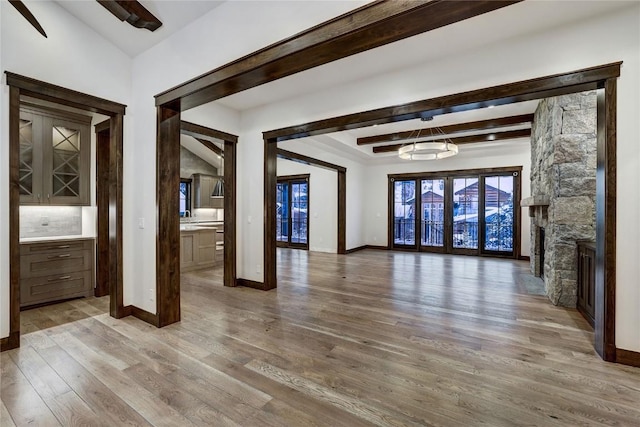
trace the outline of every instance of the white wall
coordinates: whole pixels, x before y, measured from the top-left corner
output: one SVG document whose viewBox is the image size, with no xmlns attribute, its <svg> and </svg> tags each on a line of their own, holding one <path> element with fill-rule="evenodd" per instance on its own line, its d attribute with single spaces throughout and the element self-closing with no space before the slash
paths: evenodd
<svg viewBox="0 0 640 427">
<path fill-rule="evenodd" d="M 458 156 L 438 161 L 423 161 L 405 162 L 388 165 L 371 166 L 366 169 L 366 175 L 364 193 L 365 206 L 363 220 L 367 245 L 388 245 L 388 174 L 443 171 L 484 168 L 519 166 L 523 167 L 521 178 L 522 182 L 521 192 L 522 198 L 530 197 L 530 142 L 522 140 L 510 142 L 497 149 L 485 148 L 477 148 L 470 150 L 471 146 L 462 146 Z M 528 209 L 522 209 L 517 205 L 514 209 L 521 209 L 521 255 L 529 257 L 530 249 L 530 220 L 528 216 Z"/>
<path fill-rule="evenodd" d="M 128 152 L 129 156 L 124 166 L 125 182 L 136 182 L 136 188 L 125 188 L 123 197 L 125 206 L 124 245 L 130 253 L 124 260 L 124 285 L 131 284 L 130 303 L 155 314 L 155 227 L 148 226 L 144 231 L 137 228 L 137 218 L 145 218 L 147 224 L 154 224 L 156 216 L 155 198 L 155 159 L 155 152 L 156 120 L 154 96 L 172 87 L 279 40 L 345 12 L 357 6 L 357 2 L 337 1 L 330 2 L 227 2 L 135 58 L 133 66 L 133 85 L 135 89 L 132 105 L 132 114 L 135 120 L 133 135 L 136 145 Z M 256 275 L 249 276 L 245 271 L 254 271 L 257 264 L 262 265 L 262 257 L 252 248 L 259 247 L 262 252 L 262 163 L 261 159 L 258 167 L 246 162 L 247 149 L 262 152 L 261 134 L 256 148 L 256 140 L 248 141 L 243 137 L 239 113 L 214 103 L 183 114 L 186 120 L 240 136 L 238 147 L 238 277 L 256 280 Z M 245 171 L 250 171 L 251 181 L 245 179 Z"/>
<path fill-rule="evenodd" d="M 1 23 L 0 60 L 0 70 L 13 72 L 121 103 L 129 104 L 131 89 L 131 59 L 87 26 L 69 14 L 54 2 L 29 2 L 28 6 L 46 30 L 48 38 L 43 37 L 7 2 L 0 2 Z M 8 241 L 9 237 L 8 153 L 8 117 L 9 89 L 4 83 L 1 90 L 0 153 L 0 337 L 6 337 L 9 331 L 9 258 Z M 130 140 L 126 131 L 130 128 L 129 118 L 125 115 L 125 153 Z"/>
<path fill-rule="evenodd" d="M 640 130 L 636 121 L 640 114 L 640 36 L 639 32 L 640 4 L 631 2 L 627 8 L 589 20 L 519 37 L 512 37 L 412 67 L 407 67 L 379 76 L 236 114 L 232 111 L 209 115 L 206 125 L 239 135 L 238 154 L 238 275 L 246 279 L 263 280 L 254 267 L 263 260 L 263 131 L 375 108 L 547 75 L 622 60 L 624 64 L 618 84 L 618 194 L 626 195 L 618 201 L 618 235 L 624 237 L 617 240 L 617 346 L 640 352 L 640 287 L 636 285 L 640 272 L 637 256 L 640 251 L 640 194 L 638 190 L 640 181 Z M 124 200 L 125 302 L 155 312 L 155 201 L 155 112 L 153 95 L 259 48 L 355 7 L 352 2 L 252 2 L 249 8 L 242 2 L 228 2 L 134 59 L 130 81 L 128 59 L 52 2 L 30 2 L 29 6 L 50 34 L 46 40 L 23 22 L 6 2 L 2 2 L 2 66 L 7 69 L 131 105 L 125 120 L 125 147 L 124 168 L 125 182 L 136 182 L 136 186 L 125 186 Z M 7 112 L 2 109 L 2 128 L 0 190 L 0 242 L 7 242 Z M 0 243 L 1 295 L 6 298 L 8 291 L 8 251 L 5 243 Z M 0 331 L 5 336 L 8 326 L 7 301 L 3 298 Z M 69 52 L 74 61 L 61 61 L 58 55 L 67 46 L 76 47 Z M 441 42 L 442 31 L 438 30 L 420 40 Z M 136 225 L 139 217 L 147 217 L 148 228 L 140 231 Z M 365 237 L 348 235 L 348 248 Z M 421 51 L 413 49 L 405 53 L 419 62 Z M 2 105 L 8 105 L 8 89 L 2 88 Z M 361 180 L 348 180 L 348 192 L 355 187 L 350 182 L 362 184 Z M 348 221 L 357 221 L 360 216 L 348 214 Z M 130 82 L 135 88 L 129 104 Z"/>
<path fill-rule="evenodd" d="M 277 172 L 278 176 L 309 174 L 309 186 L 308 190 L 309 204 L 308 216 L 309 226 L 309 251 L 337 253 L 337 172 L 319 167 L 307 165 L 284 159 L 277 159 Z"/>
<path fill-rule="evenodd" d="M 261 221 L 248 221 L 262 216 L 262 176 L 254 173 L 263 168 L 263 131 L 415 100 L 428 98 L 569 71 L 622 60 L 624 64 L 618 84 L 618 194 L 625 194 L 618 202 L 618 234 L 626 238 L 617 240 L 617 345 L 624 349 L 640 351 L 640 289 L 637 285 L 640 269 L 637 256 L 640 251 L 640 196 L 639 192 L 640 136 L 637 121 L 639 115 L 640 36 L 639 32 L 640 4 L 630 3 L 627 8 L 591 19 L 538 33 L 515 37 L 423 65 L 405 69 L 305 96 L 287 100 L 242 112 L 241 141 L 239 147 L 240 171 L 252 171 L 251 175 L 240 173 L 240 228 L 239 273 L 242 277 L 263 258 L 262 241 L 263 229 Z M 250 279 L 260 280 L 262 275 L 252 274 Z M 419 50 L 407 54 L 420 55 Z"/>
</svg>

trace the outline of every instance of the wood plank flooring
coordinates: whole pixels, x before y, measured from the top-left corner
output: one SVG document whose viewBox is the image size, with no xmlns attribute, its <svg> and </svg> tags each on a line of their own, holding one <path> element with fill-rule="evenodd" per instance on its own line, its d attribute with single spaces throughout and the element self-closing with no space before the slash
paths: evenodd
<svg viewBox="0 0 640 427">
<path fill-rule="evenodd" d="M 279 288 L 269 293 L 246 288 L 223 288 L 221 270 L 186 273 L 182 277 L 182 322 L 159 330 L 133 317 L 117 320 L 108 316 L 108 298 L 78 300 L 22 312 L 22 348 L 1 354 L 0 426 L 104 425 L 161 426 L 425 426 L 579 426 L 640 426 L 640 369 L 602 362 L 593 349 L 593 333 L 578 312 L 552 306 L 545 297 L 527 294 L 521 278 L 529 270 L 526 262 L 497 259 L 366 250 L 348 256 L 279 249 Z"/>
</svg>

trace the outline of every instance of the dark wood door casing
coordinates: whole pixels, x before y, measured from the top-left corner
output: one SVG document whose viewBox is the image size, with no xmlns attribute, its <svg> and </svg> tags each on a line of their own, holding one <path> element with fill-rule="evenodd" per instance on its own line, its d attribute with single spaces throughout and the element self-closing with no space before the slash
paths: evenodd
<svg viewBox="0 0 640 427">
<path fill-rule="evenodd" d="M 108 245 L 110 254 L 108 266 L 109 273 L 110 315 L 117 318 L 125 316 L 129 313 L 123 305 L 122 242 L 122 179 L 123 119 L 126 106 L 121 104 L 10 72 L 5 72 L 8 86 L 10 102 L 9 107 L 9 243 L 10 281 L 9 286 L 10 302 L 9 337 L 1 339 L 0 346 L 2 351 L 18 347 L 20 343 L 20 287 L 19 206 L 20 202 L 19 187 L 19 122 L 21 95 L 109 116 L 110 135 L 109 140 L 109 170 L 108 177 L 109 199 L 109 238 Z"/>
</svg>

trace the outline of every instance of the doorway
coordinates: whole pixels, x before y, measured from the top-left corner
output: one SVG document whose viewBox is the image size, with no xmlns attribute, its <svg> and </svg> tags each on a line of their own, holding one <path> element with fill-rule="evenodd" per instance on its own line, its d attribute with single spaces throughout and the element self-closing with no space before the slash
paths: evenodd
<svg viewBox="0 0 640 427">
<path fill-rule="evenodd" d="M 389 176 L 389 244 L 390 248 L 454 254 L 499 256 L 518 258 L 520 251 L 520 201 L 521 167 L 472 170 L 405 175 Z"/>
<path fill-rule="evenodd" d="M 107 180 L 109 210 L 106 218 L 97 218 L 107 223 L 109 239 L 105 241 L 99 241 L 98 245 L 106 245 L 110 254 L 107 267 L 110 275 L 109 288 L 110 299 L 109 310 L 112 317 L 120 318 L 128 314 L 123 304 L 122 273 L 122 163 L 123 117 L 127 106 L 12 73 L 6 72 L 10 100 L 9 109 L 9 158 L 10 171 L 9 180 L 10 184 L 9 199 L 9 227 L 10 289 L 9 287 L 10 306 L 9 337 L 1 339 L 0 346 L 2 351 L 20 347 L 20 313 L 21 291 L 20 246 L 20 202 L 21 198 L 20 149 L 20 110 L 22 99 L 26 97 L 94 113 L 98 113 L 109 117 L 110 136 L 109 141 L 109 168 Z"/>
<path fill-rule="evenodd" d="M 276 189 L 276 213 L 277 221 L 276 240 L 279 247 L 295 248 L 309 250 L 309 221 L 308 217 L 309 207 L 309 174 L 306 175 L 286 176 L 278 177 Z"/>
</svg>

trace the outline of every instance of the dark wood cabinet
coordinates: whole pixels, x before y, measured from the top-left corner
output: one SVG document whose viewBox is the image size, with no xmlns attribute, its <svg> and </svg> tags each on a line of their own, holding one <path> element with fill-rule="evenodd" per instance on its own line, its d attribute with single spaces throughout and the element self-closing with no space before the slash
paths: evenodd
<svg viewBox="0 0 640 427">
<path fill-rule="evenodd" d="M 24 307 L 32 305 L 79 297 L 92 296 L 94 287 L 94 239 L 77 239 L 73 240 L 63 240 L 32 243 L 21 243 L 20 248 L 20 265 L 21 283 L 20 306 Z"/>
<path fill-rule="evenodd" d="M 27 104 L 20 107 L 20 148 L 19 187 L 21 204 L 42 205 L 90 205 L 90 160 L 91 142 L 90 129 L 91 117 L 49 109 L 43 109 Z"/>
<path fill-rule="evenodd" d="M 578 244 L 578 252 L 577 289 L 577 309 L 593 327 L 594 326 L 595 310 L 594 306 L 595 300 L 595 242 L 581 241 Z"/>
</svg>

